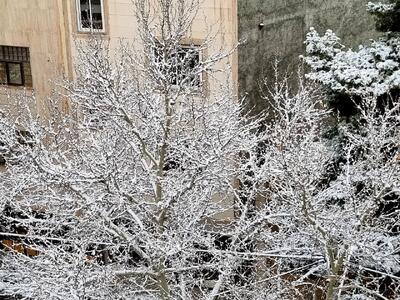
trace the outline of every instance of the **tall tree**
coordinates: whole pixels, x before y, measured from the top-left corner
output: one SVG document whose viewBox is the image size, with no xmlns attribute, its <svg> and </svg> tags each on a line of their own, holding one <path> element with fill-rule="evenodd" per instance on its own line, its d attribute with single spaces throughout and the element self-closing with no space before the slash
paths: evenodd
<svg viewBox="0 0 400 300">
<path fill-rule="evenodd" d="M 95 37 L 78 45 L 78 57 L 75 81 L 61 83 L 72 109 L 68 115 L 57 113 L 57 99 L 49 106 L 54 108 L 51 119 L 43 122 L 30 114 L 29 109 L 22 111 L 12 120 L 11 113 L 2 114 L 0 124 L 1 146 L 0 150 L 5 162 L 5 171 L 0 174 L 0 199 L 2 214 L 1 290 L 3 294 L 28 299 L 134 299 L 145 296 L 154 299 L 214 299 L 224 291 L 229 295 L 236 291 L 225 291 L 234 287 L 236 280 L 245 282 L 249 267 L 244 253 L 250 249 L 251 228 L 245 212 L 252 204 L 243 202 L 237 208 L 239 196 L 242 201 L 244 190 L 237 181 L 248 173 L 241 165 L 243 153 L 252 153 L 258 144 L 257 130 L 260 124 L 242 115 L 241 104 L 235 97 L 229 75 L 224 82 L 213 81 L 213 89 L 208 91 L 205 76 L 211 77 L 221 69 L 234 49 L 212 53 L 213 36 L 212 32 L 200 45 L 181 45 L 190 36 L 192 23 L 199 8 L 199 0 L 156 1 L 138 0 L 134 2 L 141 42 L 133 51 L 131 45 L 123 44 L 115 53 L 105 41 Z M 243 212 L 241 220 L 233 219 L 234 211 L 240 208 Z M 252 165 L 256 159 L 249 156 L 247 164 Z M 247 198 L 256 188 L 248 187 Z"/>
<path fill-rule="evenodd" d="M 208 49 L 212 39 L 197 47 L 181 47 L 182 39 L 188 35 L 198 8 L 197 0 L 156 1 L 136 0 L 135 5 L 142 43 L 138 49 L 123 44 L 115 54 L 104 40 L 92 39 L 80 46 L 76 81 L 61 83 L 66 91 L 59 101 L 68 99 L 72 107 L 69 115 L 58 113 L 56 98 L 51 120 L 44 122 L 25 110 L 16 115 L 5 112 L 0 115 L 1 154 L 5 162 L 0 178 L 1 237 L 0 294 L 29 299 L 293 299 L 324 297 L 328 299 L 397 299 L 399 294 L 399 222 L 396 202 L 400 177 L 398 160 L 399 112 L 397 104 L 377 115 L 375 98 L 363 97 L 357 105 L 360 114 L 355 131 L 348 123 L 335 127 L 342 137 L 340 145 L 323 130 L 331 112 L 324 104 L 324 97 L 315 86 L 300 81 L 298 91 L 291 93 L 286 80 L 278 80 L 267 98 L 273 110 L 267 121 L 247 117 L 226 83 L 203 94 L 201 74 L 219 71 L 216 64 L 227 57 L 232 50 L 199 58 L 198 50 Z M 338 146 L 344 155 L 338 155 Z"/>
<path fill-rule="evenodd" d="M 346 273 L 355 278 L 358 283 L 353 286 L 355 293 L 359 292 L 364 297 L 375 297 L 385 299 L 398 296 L 398 290 L 389 287 L 399 283 L 398 257 L 400 196 L 398 192 L 398 128 L 400 73 L 400 40 L 398 35 L 399 23 L 399 1 L 390 1 L 390 3 L 368 3 L 367 10 L 376 16 L 377 29 L 384 32 L 383 37 L 367 46 L 360 46 L 358 50 L 346 49 L 332 30 L 327 30 L 324 36 L 320 36 L 312 27 L 305 41 L 307 54 L 304 59 L 310 68 L 307 78 L 321 84 L 328 96 L 328 102 L 336 116 L 330 121 L 331 129 L 327 134 L 335 154 L 327 171 L 327 177 L 325 182 L 328 187 L 327 191 L 334 191 L 339 194 L 333 197 L 335 205 L 342 207 L 338 210 L 345 215 L 344 208 L 351 204 L 353 210 L 361 209 L 356 215 L 364 215 L 357 224 L 353 223 L 353 234 L 357 235 L 360 225 L 371 231 L 362 233 L 359 238 L 366 234 L 371 242 L 383 250 L 386 240 L 393 260 L 387 265 L 383 256 L 380 261 L 369 262 L 358 270 L 365 270 L 358 272 L 354 270 L 338 268 L 340 274 Z M 347 258 L 349 265 L 361 261 L 351 249 L 363 244 L 360 239 L 355 245 L 355 237 L 343 235 L 339 244 L 345 248 L 340 264 Z M 335 299 L 342 294 L 341 290 L 334 287 L 338 280 L 334 279 L 329 282 L 330 299 Z M 378 287 L 375 293 L 367 290 L 372 286 Z M 366 248 L 374 249 L 372 245 Z"/>
</svg>

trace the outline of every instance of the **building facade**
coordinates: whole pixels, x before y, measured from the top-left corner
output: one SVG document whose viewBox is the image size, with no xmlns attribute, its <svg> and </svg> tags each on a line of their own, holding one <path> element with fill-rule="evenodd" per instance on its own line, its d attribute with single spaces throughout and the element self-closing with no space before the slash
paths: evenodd
<svg viewBox="0 0 400 300">
<path fill-rule="evenodd" d="M 121 40 L 136 44 L 140 44 L 134 6 L 131 0 L 2 0 L 0 4 L 0 82 L 1 88 L 0 105 L 7 105 L 9 100 L 4 95 L 10 93 L 31 93 L 33 90 L 36 96 L 37 108 L 41 111 L 46 112 L 46 99 L 54 88 L 54 82 L 64 76 L 73 80 L 76 51 L 76 46 L 80 40 L 88 38 L 94 34 L 109 41 L 111 48 L 117 48 Z M 214 30 L 215 40 L 206 55 L 210 55 L 222 48 L 233 48 L 237 42 L 237 7 L 236 0 L 208 0 L 202 1 L 191 31 L 191 36 L 184 42 L 196 45 L 205 39 L 210 32 Z M 229 63 L 232 67 L 230 77 L 233 82 L 237 82 L 237 62 L 234 54 L 225 63 Z M 212 81 L 219 80 L 217 75 Z M 212 87 L 213 82 L 207 83 Z"/>
</svg>

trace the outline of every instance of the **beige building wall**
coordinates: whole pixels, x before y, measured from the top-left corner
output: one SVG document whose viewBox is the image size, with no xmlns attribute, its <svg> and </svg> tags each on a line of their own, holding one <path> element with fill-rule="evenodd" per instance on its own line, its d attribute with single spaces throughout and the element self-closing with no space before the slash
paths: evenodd
<svg viewBox="0 0 400 300">
<path fill-rule="evenodd" d="M 0 105 L 7 105 L 7 100 L 3 95 L 7 93 L 35 92 L 37 96 L 37 105 L 40 111 L 46 112 L 46 100 L 54 87 L 54 82 L 64 76 L 73 78 L 74 57 L 76 52 L 75 41 L 87 38 L 91 34 L 79 32 L 78 27 L 76 0 L 0 0 L 0 45 L 29 47 L 33 87 L 18 87 L 2 86 L 0 94 Z M 226 51 L 235 47 L 237 40 L 237 19 L 236 0 L 202 0 L 200 9 L 193 25 L 191 36 L 187 38 L 195 42 L 204 40 L 210 31 L 216 35 L 215 41 L 207 50 L 206 56 L 216 53 L 222 49 Z M 131 0 L 104 0 L 105 24 L 105 32 L 98 34 L 104 38 L 109 39 L 112 47 L 117 47 L 120 39 L 126 40 L 140 46 L 134 9 Z M 236 87 L 237 77 L 237 55 L 233 54 L 217 67 L 220 68 L 231 67 L 229 74 L 231 81 Z M 226 81 L 226 74 L 221 73 L 207 79 L 211 90 L 217 83 Z"/>
<path fill-rule="evenodd" d="M 50 92 L 53 85 L 50 81 L 61 76 L 63 72 L 62 47 L 61 38 L 59 0 L 0 0 L 0 45 L 12 46 L 29 47 L 30 53 L 30 61 L 33 87 L 38 96 L 37 103 L 39 109 L 44 109 L 44 99 Z M 14 93 L 26 92 L 29 93 L 33 90 L 29 87 L 26 88 L 17 86 L 14 87 L 8 86 L 4 88 L 0 88 L 0 105 L 7 105 L 6 101 L 9 101 L 4 96 L 7 92 Z"/>
<path fill-rule="evenodd" d="M 194 21 L 190 35 L 182 43 L 190 43 L 199 44 L 206 39 L 207 35 L 215 36 L 215 39 L 206 52 L 201 54 L 206 58 L 221 51 L 227 52 L 234 48 L 237 44 L 237 0 L 202 0 L 200 3 L 200 8 Z M 135 14 L 135 8 L 131 0 L 104 0 L 105 22 L 105 32 L 99 35 L 110 40 L 111 48 L 117 49 L 121 40 L 134 44 L 140 50 L 140 38 L 138 32 L 138 27 Z M 71 20 L 69 29 L 72 39 L 72 56 L 76 53 L 73 40 L 77 40 L 89 37 L 88 33 L 79 32 L 76 11 L 76 1 L 71 1 L 73 2 L 69 9 L 71 16 Z M 216 69 L 222 69 L 230 65 L 230 70 L 228 75 L 233 86 L 237 87 L 237 55 L 235 51 L 229 58 L 218 65 Z M 227 75 L 221 72 L 211 78 L 207 78 L 207 83 L 211 90 L 215 89 L 217 84 L 227 79 Z"/>
</svg>

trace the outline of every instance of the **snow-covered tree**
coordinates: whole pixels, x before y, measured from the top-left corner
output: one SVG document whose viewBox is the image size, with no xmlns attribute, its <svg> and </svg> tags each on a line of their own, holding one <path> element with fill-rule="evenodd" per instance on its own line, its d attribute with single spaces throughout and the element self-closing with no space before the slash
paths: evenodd
<svg viewBox="0 0 400 300">
<path fill-rule="evenodd" d="M 396 1 L 388 4 L 370 2 L 367 6 L 368 11 L 377 16 L 377 29 L 385 32 L 384 36 L 367 46 L 360 45 L 358 50 L 346 49 L 332 30 L 327 30 L 324 36 L 320 36 L 314 28 L 310 30 L 305 41 L 307 54 L 304 59 L 306 63 L 311 69 L 307 77 L 322 84 L 331 95 L 330 100 L 333 107 L 339 110 L 342 115 L 351 115 L 357 112 L 353 103 L 361 97 L 368 96 L 378 97 L 382 102 L 399 95 L 400 85 L 400 53 L 399 22 L 398 18 L 400 3 Z"/>
<path fill-rule="evenodd" d="M 245 253 L 251 250 L 251 225 L 246 212 L 252 204 L 237 202 L 251 197 L 257 188 L 239 184 L 256 158 L 248 157 L 246 165 L 241 165 L 246 153 L 253 153 L 258 144 L 259 123 L 243 115 L 241 103 L 235 98 L 230 77 L 222 82 L 213 81 L 213 90 L 207 90 L 205 75 L 210 78 L 223 67 L 234 49 L 212 54 L 213 33 L 199 45 L 181 45 L 182 41 L 190 36 L 191 26 L 199 7 L 198 0 L 156 1 L 134 0 L 141 43 L 138 47 L 122 43 L 118 51 L 112 51 L 106 41 L 95 37 L 79 44 L 75 80 L 62 82 L 64 93 L 50 103 L 51 117 L 43 120 L 29 113 L 29 108 L 16 114 L 3 112 L 0 123 L 1 151 L 5 169 L 0 175 L 1 234 L 2 242 L 0 273 L 0 290 L 2 294 L 27 299 L 155 299 L 215 299 L 222 293 L 231 299 L 240 299 L 244 291 L 234 289 L 237 282 L 246 283 L 253 273 Z M 69 102 L 70 111 L 66 116 L 56 110 L 64 100 Z M 233 218 L 236 211 L 242 211 L 240 219 Z"/>
<path fill-rule="evenodd" d="M 397 299 L 399 295 L 400 254 L 399 250 L 400 242 L 399 191 L 400 169 L 398 157 L 399 125 L 399 104 L 379 115 L 376 98 L 363 98 L 357 107 L 361 117 L 350 125 L 345 122 L 331 124 L 329 116 L 332 112 L 323 108 L 323 103 L 311 101 L 308 93 L 303 92 L 304 97 L 291 97 L 288 90 L 278 85 L 278 92 L 274 90 L 271 97 L 276 119 L 266 128 L 268 139 L 264 151 L 265 158 L 264 173 L 267 180 L 268 208 L 280 217 L 275 220 L 276 233 L 264 237 L 268 251 L 275 249 L 284 249 L 288 256 L 293 255 L 293 259 L 281 258 L 275 262 L 275 267 L 293 273 L 293 268 L 299 269 L 291 284 L 310 291 L 309 297 L 321 295 L 327 299 Z M 300 260 L 296 255 L 304 256 Z"/>
<path fill-rule="evenodd" d="M 357 52 L 346 48 L 340 43 L 340 39 L 330 29 L 321 37 L 313 27 L 306 37 L 306 48 L 307 54 L 304 59 L 310 70 L 306 77 L 322 85 L 328 96 L 328 103 L 336 116 L 323 126 L 330 129 L 325 135 L 334 153 L 328 165 L 324 182 L 326 188 L 319 192 L 325 200 L 320 202 L 330 206 L 329 210 L 322 215 L 328 219 L 337 210 L 338 216 L 327 232 L 339 235 L 334 239 L 339 247 L 334 251 L 337 255 L 336 266 L 338 273 L 329 281 L 328 290 L 332 299 L 351 296 L 344 296 L 345 287 L 358 297 L 389 299 L 398 297 L 399 273 L 399 213 L 400 209 L 398 154 L 399 105 L 398 101 L 400 82 L 400 42 L 398 34 L 398 0 L 390 3 L 368 3 L 367 7 L 370 12 L 377 16 L 377 29 L 385 32 L 383 37 L 367 46 L 360 46 Z M 343 225 L 350 226 L 346 229 L 337 229 Z"/>
<path fill-rule="evenodd" d="M 75 80 L 61 82 L 64 93 L 52 99 L 51 117 L 44 120 L 29 112 L 29 99 L 12 99 L 20 113 L 2 111 L 0 115 L 0 153 L 3 165 L 0 175 L 1 242 L 0 261 L 0 294 L 25 299 L 305 299 L 323 297 L 330 299 L 396 299 L 399 295 L 399 224 L 397 199 L 400 176 L 398 163 L 399 107 L 394 103 L 377 115 L 376 97 L 364 97 L 356 105 L 361 117 L 354 124 L 341 123 L 334 126 L 337 135 L 329 131 L 332 112 L 324 106 L 324 95 L 314 85 L 300 81 L 298 91 L 291 93 L 286 80 L 278 80 L 266 99 L 272 106 L 269 118 L 250 118 L 244 113 L 227 80 L 207 91 L 204 79 L 220 71 L 231 50 L 199 56 L 199 51 L 212 49 L 212 35 L 200 45 L 181 45 L 181 41 L 190 34 L 191 24 L 198 10 L 198 0 L 135 0 L 138 26 L 142 43 L 135 49 L 123 42 L 117 52 L 110 50 L 105 40 L 93 38 L 79 45 Z M 71 111 L 65 115 L 59 109 L 67 100 Z"/>
<path fill-rule="evenodd" d="M 400 0 L 391 0 L 387 3 L 377 2 L 379 3 L 368 2 L 367 7 L 368 11 L 376 17 L 376 30 L 384 32 L 400 32 L 400 21 L 399 23 L 400 15 Z"/>
</svg>

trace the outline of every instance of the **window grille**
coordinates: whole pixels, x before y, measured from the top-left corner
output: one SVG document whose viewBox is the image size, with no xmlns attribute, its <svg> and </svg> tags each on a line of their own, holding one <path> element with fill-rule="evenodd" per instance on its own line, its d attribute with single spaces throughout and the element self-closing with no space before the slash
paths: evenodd
<svg viewBox="0 0 400 300">
<path fill-rule="evenodd" d="M 27 62 L 29 62 L 30 61 L 29 48 L 25 47 L 5 46 L 0 46 L 0 60 L 3 61 Z"/>
</svg>

